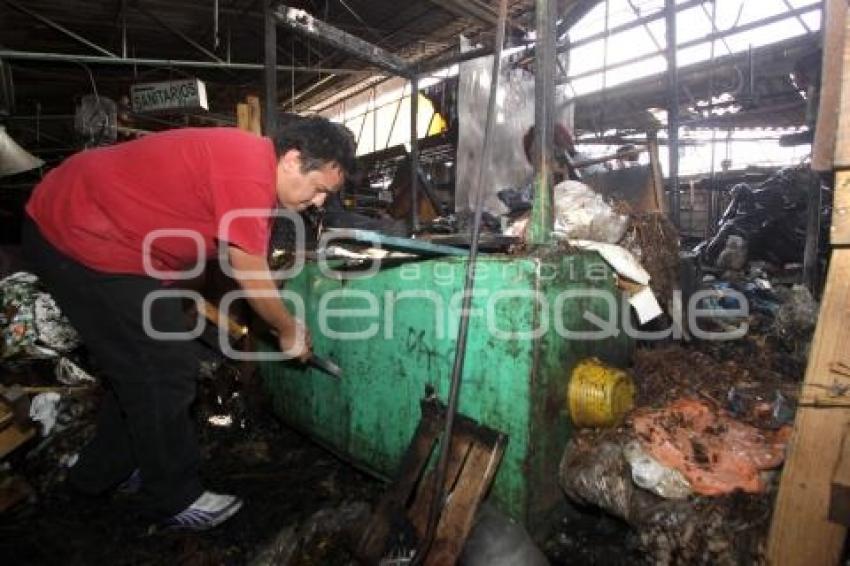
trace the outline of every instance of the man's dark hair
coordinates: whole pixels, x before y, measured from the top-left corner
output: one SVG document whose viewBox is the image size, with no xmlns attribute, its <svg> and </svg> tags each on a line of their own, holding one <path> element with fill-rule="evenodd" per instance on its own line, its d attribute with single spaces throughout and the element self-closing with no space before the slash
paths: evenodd
<svg viewBox="0 0 850 566">
<path fill-rule="evenodd" d="M 282 156 L 286 151 L 294 149 L 301 152 L 303 172 L 319 169 L 328 162 L 338 163 L 346 177 L 355 171 L 355 138 L 349 129 L 342 125 L 334 123 L 320 116 L 310 116 L 304 117 L 291 114 L 285 114 L 279 117 L 278 132 L 274 141 L 277 155 Z"/>
</svg>

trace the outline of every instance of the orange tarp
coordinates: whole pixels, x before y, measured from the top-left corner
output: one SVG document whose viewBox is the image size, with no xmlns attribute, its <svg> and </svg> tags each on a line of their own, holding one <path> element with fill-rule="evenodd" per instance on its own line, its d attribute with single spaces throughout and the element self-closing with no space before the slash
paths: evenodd
<svg viewBox="0 0 850 566">
<path fill-rule="evenodd" d="M 759 429 L 736 420 L 718 408 L 699 400 L 681 399 L 660 410 L 646 410 L 637 412 L 633 418 L 635 431 L 645 450 L 662 464 L 680 471 L 689 481 L 694 492 L 703 495 L 721 495 L 739 489 L 751 493 L 763 491 L 763 486 L 758 471 L 777 467 L 783 463 L 785 448 L 792 429 L 787 426 L 775 431 Z"/>
</svg>

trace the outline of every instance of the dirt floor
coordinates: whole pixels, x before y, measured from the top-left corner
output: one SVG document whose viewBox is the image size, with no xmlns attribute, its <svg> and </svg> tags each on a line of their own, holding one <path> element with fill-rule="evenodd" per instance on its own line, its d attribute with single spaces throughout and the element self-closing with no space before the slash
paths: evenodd
<svg viewBox="0 0 850 566">
<path fill-rule="evenodd" d="M 233 564 L 353 564 L 340 531 L 350 523 L 362 523 L 384 489 L 384 484 L 361 472 L 276 420 L 259 383 L 244 379 L 236 368 L 224 364 L 201 379 L 196 414 L 202 446 L 205 483 L 210 489 L 239 495 L 246 501 L 242 511 L 222 527 L 205 534 L 156 533 L 138 512 L 138 499 L 118 494 L 96 500 L 73 493 L 66 485 L 60 461 L 77 450 L 91 434 L 98 392 L 63 399 L 59 428 L 46 440 L 35 439 L 0 465 L 0 477 L 13 473 L 25 477 L 35 491 L 30 500 L 0 515 L 0 557 L 8 564 L 178 564 L 182 565 Z M 638 389 L 638 406 L 661 406 L 684 395 L 711 400 L 757 426 L 772 428 L 780 423 L 759 422 L 785 412 L 784 423 L 793 415 L 793 406 L 802 373 L 801 353 L 774 339 L 766 327 L 744 339 L 730 343 L 668 346 L 638 350 L 631 370 Z M 597 508 L 569 503 L 567 497 L 550 536 L 531 533 L 535 539 L 545 538 L 541 548 L 552 564 L 635 564 L 647 562 L 648 549 L 664 538 L 663 533 L 641 533 L 625 522 Z M 705 502 L 704 518 L 725 517 L 710 506 L 752 508 L 752 512 L 737 514 L 749 521 L 742 532 L 749 535 L 744 552 L 760 545 L 767 528 L 774 485 L 766 494 Z M 37 367 L 28 371 L 30 384 L 51 383 L 53 373 Z M 577 440 L 589 435 L 597 442 L 595 431 L 582 431 Z M 757 411 L 763 404 L 777 410 Z M 223 420 L 230 426 L 215 426 Z"/>
<path fill-rule="evenodd" d="M 95 499 L 75 493 L 64 483 L 64 469 L 57 463 L 80 447 L 92 432 L 97 393 L 63 400 L 59 431 L 52 434 L 47 442 L 36 439 L 9 458 L 1 473 L 13 472 L 26 478 L 35 491 L 30 500 L 0 515 L 0 555 L 7 564 L 61 564 L 65 565 L 116 564 L 236 565 L 247 564 L 334 565 L 353 564 L 342 529 L 346 520 L 362 521 L 382 492 L 384 484 L 361 472 L 275 419 L 264 395 L 254 387 L 234 386 L 234 372 L 223 369 L 212 379 L 202 379 L 196 411 L 204 461 L 203 471 L 206 485 L 213 490 L 240 495 L 246 502 L 240 513 L 223 526 L 208 533 L 196 534 L 155 532 L 139 512 L 137 496 L 116 494 Z M 552 564 L 634 564 L 640 559 L 633 533 L 625 523 L 593 509 L 577 510 L 566 502 L 553 533 L 542 547 Z M 211 425 L 210 417 L 231 417 L 229 427 Z"/>
<path fill-rule="evenodd" d="M 73 420 L 45 446 L 34 450 L 20 449 L 11 466 L 32 484 L 37 494 L 30 501 L 0 516 L 0 554 L 5 564 L 171 564 L 192 565 L 249 563 L 281 530 L 301 523 L 320 509 L 333 509 L 350 502 L 372 502 L 381 492 L 382 484 L 360 472 L 292 430 L 276 422 L 270 411 L 227 403 L 217 404 L 217 391 L 208 382 L 202 386 L 198 415 L 204 463 L 203 472 L 207 488 L 241 496 L 246 502 L 239 514 L 221 527 L 205 534 L 150 533 L 148 524 L 137 511 L 138 500 L 126 494 L 94 499 L 73 493 L 64 482 L 64 474 L 57 464 L 62 455 L 73 452 L 91 432 L 95 399 L 83 399 L 70 402 Z M 324 554 L 338 552 L 326 544 L 324 549 L 312 549 L 311 564 L 347 563 L 342 555 L 332 560 Z M 228 408 L 233 421 L 230 427 L 212 426 L 208 416 Z"/>
</svg>

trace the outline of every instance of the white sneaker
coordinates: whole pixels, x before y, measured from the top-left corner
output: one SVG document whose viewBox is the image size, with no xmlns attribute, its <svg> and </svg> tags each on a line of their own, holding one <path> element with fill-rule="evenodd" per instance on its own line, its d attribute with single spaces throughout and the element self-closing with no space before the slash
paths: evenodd
<svg viewBox="0 0 850 566">
<path fill-rule="evenodd" d="M 219 525 L 237 513 L 243 504 L 242 500 L 236 496 L 205 491 L 197 500 L 188 507 L 165 521 L 162 526 L 166 529 L 172 530 L 182 530 L 203 531 L 211 529 Z"/>
</svg>

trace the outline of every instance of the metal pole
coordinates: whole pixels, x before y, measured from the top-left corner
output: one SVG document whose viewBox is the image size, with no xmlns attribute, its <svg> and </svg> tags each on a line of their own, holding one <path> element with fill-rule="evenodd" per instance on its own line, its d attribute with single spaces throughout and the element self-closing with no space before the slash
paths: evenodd
<svg viewBox="0 0 850 566">
<path fill-rule="evenodd" d="M 814 170 L 810 171 L 812 177 L 807 202 L 807 224 L 803 263 L 803 283 L 815 296 L 819 281 L 819 275 L 818 254 L 820 246 L 820 238 L 821 234 L 820 220 L 822 201 L 820 176 Z M 810 130 L 814 131 L 818 104 L 818 86 L 813 84 L 808 87 L 807 106 L 807 120 Z"/>
<path fill-rule="evenodd" d="M 246 70 L 265 70 L 265 65 L 257 63 L 221 63 L 214 61 L 197 61 L 142 58 L 128 58 L 50 53 L 29 52 L 10 50 L 0 50 L 0 58 L 12 60 L 28 60 L 32 61 L 85 63 L 119 65 L 145 65 L 149 66 L 223 69 Z M 301 72 L 314 73 L 327 72 L 339 74 L 362 75 L 374 75 L 373 71 L 358 69 L 349 69 L 314 67 L 299 67 L 288 65 L 277 65 L 277 71 L 288 71 L 293 70 Z"/>
<path fill-rule="evenodd" d="M 716 135 L 717 131 L 716 127 L 712 127 L 710 177 L 708 185 L 707 212 L 707 218 L 704 236 L 707 240 L 714 235 L 715 198 L 716 186 L 716 148 L 717 140 Z M 716 52 L 715 45 L 717 40 L 712 40 L 710 50 L 709 93 L 708 98 L 709 116 L 714 103 L 713 99 L 714 85 L 714 67 Z M 712 30 L 716 30 L 716 18 L 717 8 L 716 3 L 712 3 L 711 21 Z"/>
<path fill-rule="evenodd" d="M 419 179 L 418 175 L 419 165 L 418 119 L 418 112 L 419 106 L 418 102 L 419 84 L 418 76 L 414 75 L 411 79 L 410 83 L 411 87 L 410 102 L 410 119 L 411 123 L 410 130 L 411 135 L 410 146 L 411 184 L 411 229 L 414 234 L 419 230 L 418 205 L 418 187 Z"/>
<path fill-rule="evenodd" d="M 214 30 L 213 32 L 214 36 L 214 48 L 218 48 L 220 43 L 219 38 L 219 0 L 214 0 L 214 14 L 213 18 Z"/>
<path fill-rule="evenodd" d="M 127 11 L 126 0 L 121 0 L 121 34 L 122 56 L 123 58 L 127 58 L 128 54 L 127 43 L 127 24 L 126 15 Z"/>
<path fill-rule="evenodd" d="M 280 24 L 307 37 L 320 41 L 368 62 L 399 76 L 410 77 L 414 74 L 411 68 L 406 61 L 397 55 L 335 27 L 319 19 L 315 18 L 306 11 L 277 4 L 272 11 Z"/>
<path fill-rule="evenodd" d="M 667 55 L 668 71 L 667 75 L 668 87 L 668 137 L 669 169 L 668 174 L 670 190 L 670 209 L 672 222 L 678 227 L 680 226 L 680 203 L 678 187 L 679 173 L 679 156 L 678 152 L 679 128 L 678 79 L 678 72 L 676 56 L 677 43 L 676 18 L 677 14 L 675 0 L 665 0 Z"/>
<path fill-rule="evenodd" d="M 475 279 L 475 273 L 484 201 L 484 187 L 485 173 L 492 157 L 492 143 L 498 85 L 501 72 L 501 53 L 505 35 L 505 26 L 507 18 L 507 0 L 501 0 L 500 4 L 495 46 L 482 152 L 476 185 L 475 204 L 469 255 L 466 269 L 460 318 L 446 414 L 445 428 L 441 438 L 439 458 L 435 470 L 433 487 L 434 491 L 430 506 L 426 532 L 413 559 L 413 564 L 423 564 L 432 543 L 437 525 L 446 497 L 444 486 L 448 468 L 454 422 L 458 407 L 458 403 L 463 374 L 471 305 Z"/>
<path fill-rule="evenodd" d="M 277 64 L 277 22 L 271 7 L 267 1 L 264 11 L 265 67 L 264 77 L 265 97 L 265 109 L 263 117 L 264 133 L 267 137 L 274 138 L 276 134 L 277 116 L 277 99 L 278 93 L 276 68 Z"/>
<path fill-rule="evenodd" d="M 554 131 L 555 49 L 555 22 L 553 4 L 554 0 L 536 0 L 536 38 L 535 91 L 534 168 L 535 172 L 534 185 L 534 198 L 529 229 L 529 243 L 537 245 L 545 244 L 550 241 L 554 225 L 552 160 L 553 156 Z"/>
</svg>

